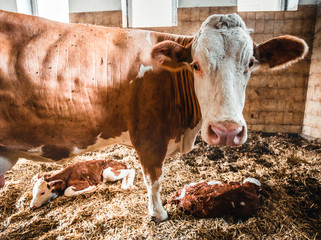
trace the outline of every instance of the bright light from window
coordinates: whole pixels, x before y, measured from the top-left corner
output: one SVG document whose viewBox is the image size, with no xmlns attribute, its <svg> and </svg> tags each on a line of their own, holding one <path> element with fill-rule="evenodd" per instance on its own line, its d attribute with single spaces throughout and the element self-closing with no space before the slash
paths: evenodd
<svg viewBox="0 0 321 240">
<path fill-rule="evenodd" d="M 131 27 L 154 27 L 169 26 L 173 26 L 174 19 L 173 18 L 173 5 L 172 0 L 132 0 L 132 7 L 131 16 L 132 18 Z"/>
<path fill-rule="evenodd" d="M 38 16 L 56 21 L 65 22 L 69 22 L 69 5 L 68 0 L 37 0 L 38 14 Z"/>
</svg>

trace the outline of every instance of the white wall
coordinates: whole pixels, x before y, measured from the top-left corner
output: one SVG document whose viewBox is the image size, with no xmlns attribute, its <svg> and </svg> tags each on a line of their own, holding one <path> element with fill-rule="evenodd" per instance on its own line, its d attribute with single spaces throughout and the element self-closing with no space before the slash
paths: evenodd
<svg viewBox="0 0 321 240">
<path fill-rule="evenodd" d="M 89 12 L 108 11 L 112 11 L 121 10 L 121 0 L 69 0 L 69 9 L 70 13 L 85 12 Z"/>
<path fill-rule="evenodd" d="M 202 7 L 206 7 L 227 6 L 236 6 L 237 4 L 237 0 L 178 0 L 178 6 L 179 8 L 183 8 Z"/>
<path fill-rule="evenodd" d="M 32 15 L 32 11 L 31 2 L 30 0 L 16 0 L 17 6 L 17 12 L 27 14 Z"/>
<path fill-rule="evenodd" d="M 37 0 L 38 6 L 38 16 L 46 18 L 51 20 L 63 22 L 69 22 L 69 4 L 68 0 Z"/>
<path fill-rule="evenodd" d="M 3 10 L 14 12 L 17 12 L 17 7 L 16 0 L 0 0 L 0 9 Z"/>
<path fill-rule="evenodd" d="M 203 7 L 210 7 L 229 6 L 237 6 L 237 4 L 238 0 L 178 0 L 178 7 L 181 8 Z M 318 0 L 299 0 L 299 5 L 303 5 L 316 4 Z M 268 0 L 263 0 L 265 1 L 270 1 Z"/>
<path fill-rule="evenodd" d="M 299 0 L 299 5 L 304 5 L 317 4 L 318 0 Z"/>
<path fill-rule="evenodd" d="M 101 11 L 112 11 L 121 10 L 121 0 L 69 0 L 69 9 L 70 13 L 82 12 Z M 217 6 L 237 6 L 237 0 L 178 0 L 178 7 L 183 8 Z M 30 0 L 0 0 L 0 9 L 9 11 L 26 13 L 30 14 L 31 12 L 30 4 Z M 299 0 L 299 5 L 317 4 L 321 0 Z M 54 4 L 57 0 L 51 0 Z"/>
<path fill-rule="evenodd" d="M 69 0 L 69 8 L 71 13 L 82 12 L 105 11 L 116 11 L 121 10 L 121 0 Z M 178 7 L 181 8 L 206 7 L 229 6 L 237 6 L 237 0 L 178 0 Z M 318 0 L 299 0 L 299 5 L 316 4 Z M 154 0 L 149 0 L 152 1 Z"/>
</svg>

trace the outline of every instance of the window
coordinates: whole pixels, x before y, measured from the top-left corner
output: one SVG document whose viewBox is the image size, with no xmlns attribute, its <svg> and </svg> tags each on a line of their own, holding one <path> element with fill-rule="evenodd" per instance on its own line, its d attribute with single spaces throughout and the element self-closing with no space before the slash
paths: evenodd
<svg viewBox="0 0 321 240">
<path fill-rule="evenodd" d="M 268 0 L 270 1 L 262 0 L 238 0 L 238 11 L 289 11 L 296 11 L 298 8 L 298 4 L 299 0 Z"/>
<path fill-rule="evenodd" d="M 177 26 L 177 0 L 122 0 L 123 18 L 123 27 L 154 27 Z"/>
<path fill-rule="evenodd" d="M 69 4 L 68 0 L 17 0 L 17 12 L 22 13 L 33 15 L 34 15 L 52 20 L 56 21 L 65 22 L 69 22 Z"/>
</svg>

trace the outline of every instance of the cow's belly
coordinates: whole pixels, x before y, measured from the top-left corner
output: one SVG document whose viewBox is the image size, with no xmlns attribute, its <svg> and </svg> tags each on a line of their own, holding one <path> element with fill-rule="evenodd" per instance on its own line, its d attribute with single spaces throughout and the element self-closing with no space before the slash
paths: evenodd
<svg viewBox="0 0 321 240">
<path fill-rule="evenodd" d="M 88 152 L 101 149 L 110 145 L 118 144 L 130 147 L 132 146 L 128 132 L 123 132 L 120 136 L 112 138 L 107 139 L 103 139 L 99 134 L 94 144 L 89 146 L 85 149 L 82 149 L 75 147 L 70 151 L 65 153 L 64 157 L 60 157 L 61 153 L 61 149 L 57 148 L 55 149 L 52 145 L 53 151 L 57 151 L 57 155 L 52 155 L 53 157 L 45 153 L 47 146 L 45 145 L 38 146 L 38 147 L 23 151 L 19 150 L 6 149 L 5 147 L 0 147 L 0 169 L 7 170 L 7 162 L 2 161 L 2 157 L 11 161 L 15 160 L 16 162 L 19 158 L 23 158 L 28 160 L 46 162 L 58 161 L 61 163 L 63 163 L 70 160 L 76 156 Z"/>
<path fill-rule="evenodd" d="M 76 150 L 75 154 L 83 153 L 92 151 L 97 150 L 110 145 L 118 144 L 129 147 L 133 147 L 132 142 L 131 143 L 129 132 L 127 131 L 128 132 L 123 132 L 120 136 L 112 138 L 105 139 L 101 137 L 101 134 L 98 136 L 96 141 L 94 145 L 89 146 L 85 149 L 74 149 Z"/>
</svg>

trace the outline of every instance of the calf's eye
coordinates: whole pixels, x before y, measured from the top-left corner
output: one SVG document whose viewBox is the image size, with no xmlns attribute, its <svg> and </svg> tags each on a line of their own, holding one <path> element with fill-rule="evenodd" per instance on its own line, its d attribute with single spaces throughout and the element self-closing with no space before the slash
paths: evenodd
<svg viewBox="0 0 321 240">
<path fill-rule="evenodd" d="M 40 194 L 40 195 L 44 195 L 44 192 L 43 192 L 41 193 Z"/>
</svg>

